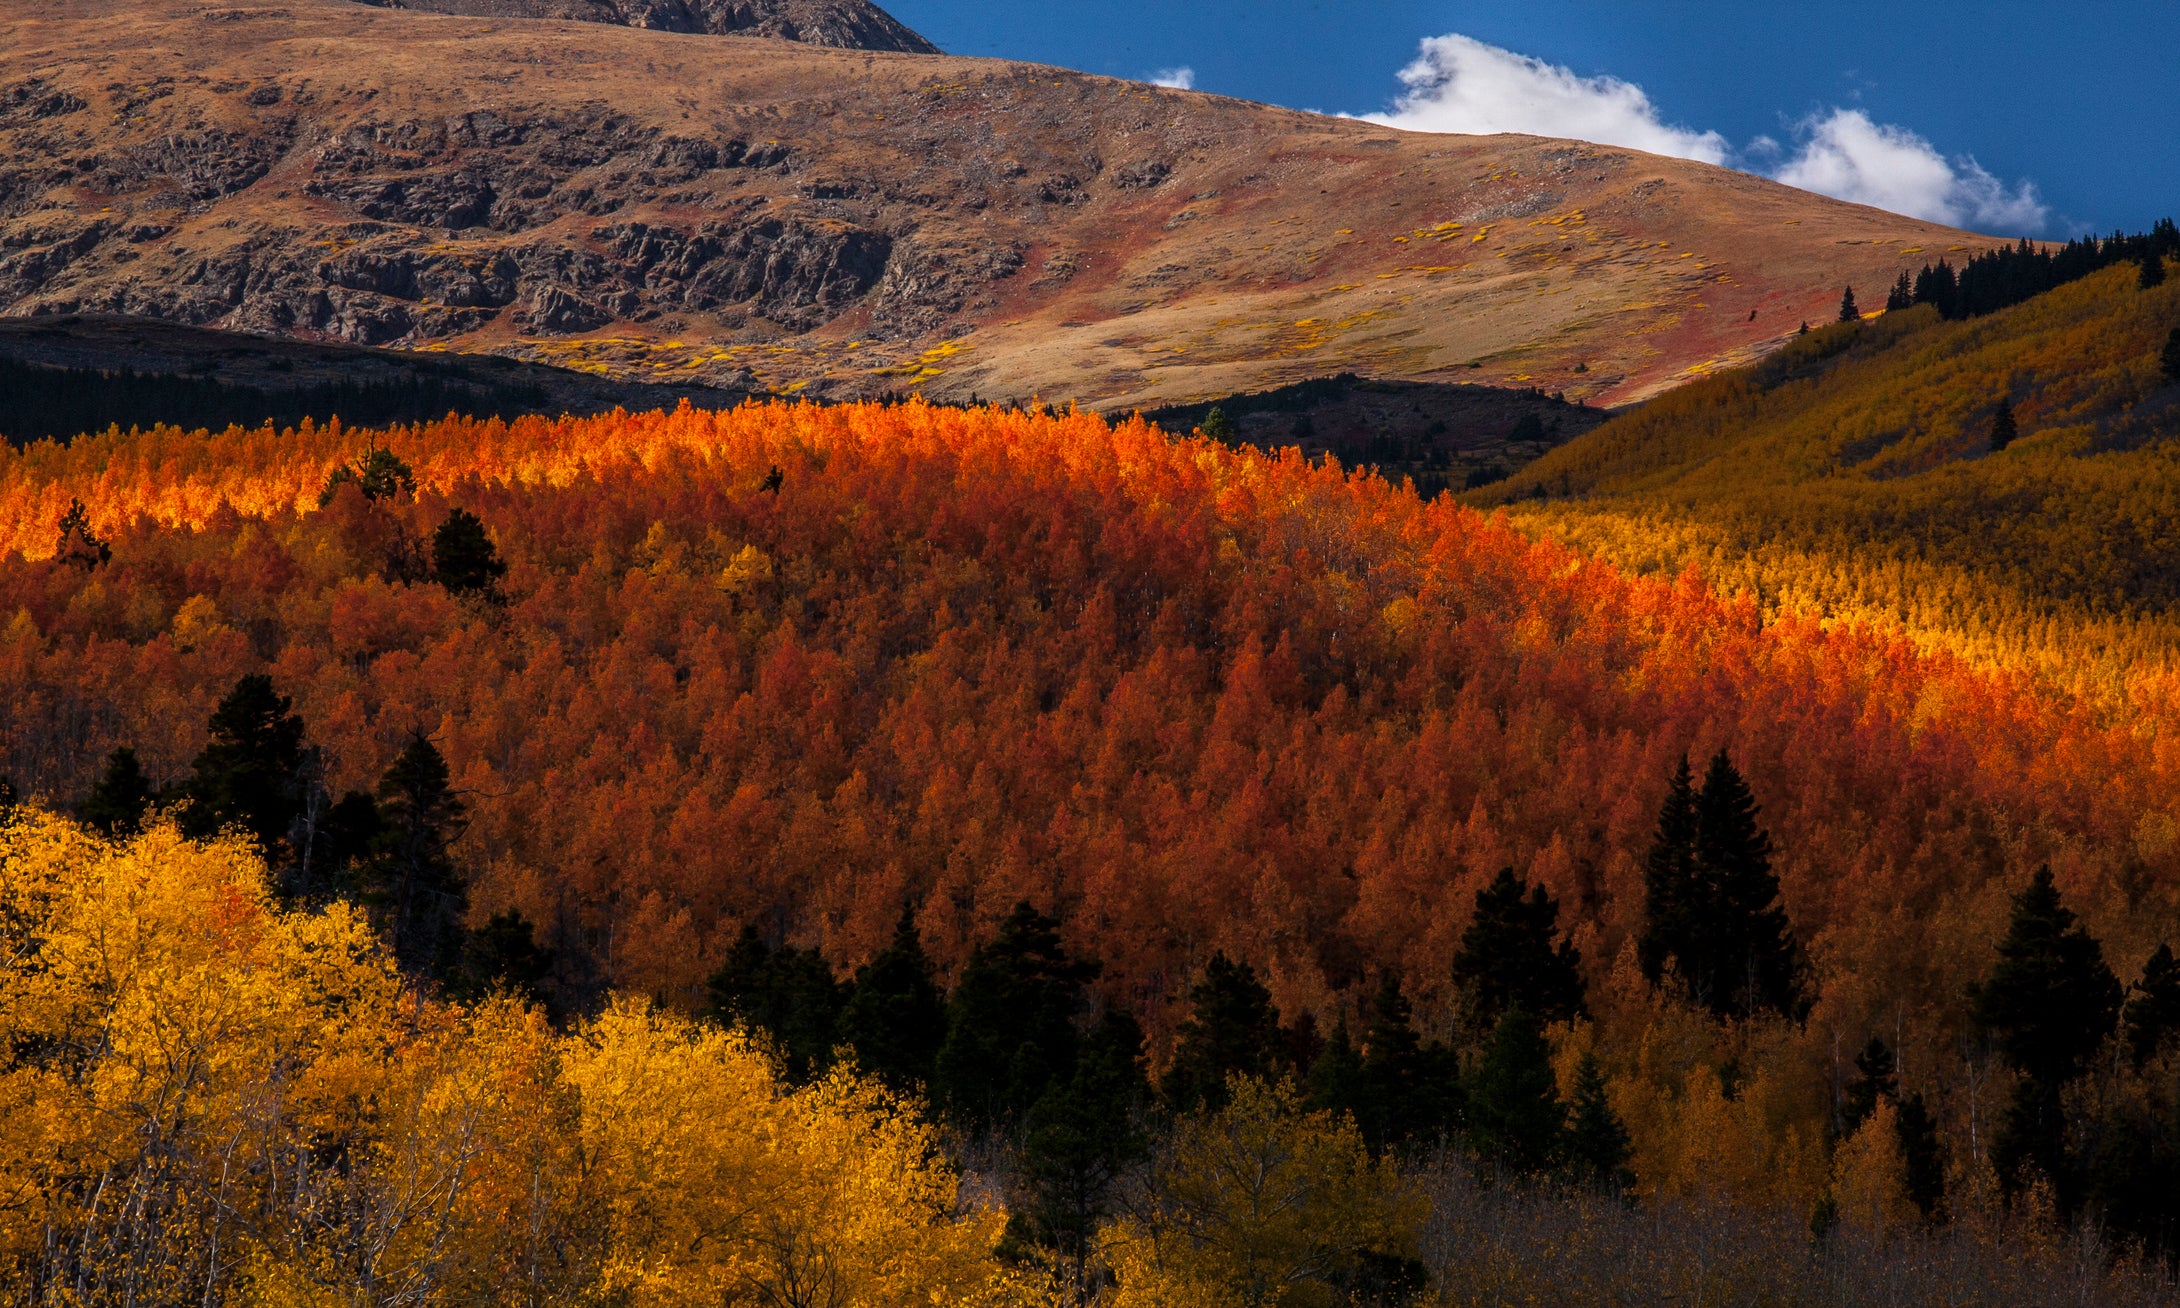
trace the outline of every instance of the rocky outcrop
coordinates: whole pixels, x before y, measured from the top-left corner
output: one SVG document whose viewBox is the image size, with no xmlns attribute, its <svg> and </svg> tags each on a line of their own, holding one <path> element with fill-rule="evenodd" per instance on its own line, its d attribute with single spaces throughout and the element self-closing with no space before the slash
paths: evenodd
<svg viewBox="0 0 2180 1308">
<path fill-rule="evenodd" d="M 368 4 L 464 16 L 544 18 L 595 22 L 683 33 L 754 36 L 848 49 L 936 55 L 939 48 L 868 0 L 359 0 Z"/>
</svg>

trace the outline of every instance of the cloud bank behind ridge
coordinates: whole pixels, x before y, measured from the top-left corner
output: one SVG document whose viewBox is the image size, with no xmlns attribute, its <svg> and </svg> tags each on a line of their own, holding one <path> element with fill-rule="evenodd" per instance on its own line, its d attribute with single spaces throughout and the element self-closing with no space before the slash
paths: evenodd
<svg viewBox="0 0 2180 1308">
<path fill-rule="evenodd" d="M 1903 127 L 1876 123 L 1860 110 L 1835 108 L 1795 124 L 1794 145 L 1767 169 L 1742 158 L 1721 134 L 1668 123 L 1640 86 L 1611 76 L 1590 76 L 1457 34 L 1423 40 L 1418 57 L 1398 75 L 1406 88 L 1390 113 L 1364 115 L 1369 120 L 1404 130 L 1469 134 L 1510 132 L 1584 140 L 1764 173 L 1788 185 L 1922 219 L 2010 235 L 2042 233 L 2050 213 L 2029 181 L 2010 188 L 1966 155 L 1947 159 L 1925 138 Z M 1744 154 L 1765 155 L 1779 148 L 1761 137 Z"/>
</svg>

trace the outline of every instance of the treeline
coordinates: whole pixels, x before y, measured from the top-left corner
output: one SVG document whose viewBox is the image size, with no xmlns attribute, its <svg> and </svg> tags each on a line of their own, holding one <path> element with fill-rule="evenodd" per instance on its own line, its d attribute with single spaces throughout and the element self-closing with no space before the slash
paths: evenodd
<svg viewBox="0 0 2180 1308">
<path fill-rule="evenodd" d="M 423 422 L 455 412 L 512 417 L 544 408 L 549 398 L 543 387 L 530 383 L 482 382 L 417 375 L 385 381 L 316 381 L 275 389 L 227 383 L 216 378 L 46 366 L 0 359 L 0 434 L 17 445 L 44 439 L 62 440 L 111 427 L 147 429 L 162 423 L 189 429 L 296 425 L 308 417 L 322 423 L 336 416 L 352 426 Z"/>
<path fill-rule="evenodd" d="M 2136 267 L 2145 289 L 2163 283 L 2165 260 L 2180 256 L 2180 230 L 2170 218 L 2159 221 L 2147 234 L 2076 237 L 2057 249 L 2031 244 L 2024 238 L 2014 247 L 2002 247 L 1969 257 L 1957 272 L 1946 259 L 1926 265 L 1912 275 L 1904 270 L 1887 297 L 1888 312 L 1930 304 L 1947 320 L 1965 319 L 1996 312 L 2119 263 Z"/>
</svg>

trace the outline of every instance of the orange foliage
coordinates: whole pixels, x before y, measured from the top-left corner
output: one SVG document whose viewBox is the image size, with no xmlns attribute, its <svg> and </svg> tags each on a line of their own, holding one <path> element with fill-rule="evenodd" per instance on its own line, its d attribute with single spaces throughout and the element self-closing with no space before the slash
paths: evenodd
<svg viewBox="0 0 2180 1308">
<path fill-rule="evenodd" d="M 690 1000 L 736 925 L 760 914 L 849 967 L 883 944 L 905 900 L 947 969 L 1022 896 L 1063 914 L 1074 946 L 1109 961 L 1103 985 L 1163 1028 L 1167 1005 L 1215 947 L 1257 963 L 1284 1008 L 1330 1016 L 1376 967 L 1400 966 L 1426 1014 L 1444 1013 L 1449 959 L 1480 883 L 1512 863 L 1559 894 L 1601 981 L 1641 914 L 1641 861 L 1667 774 L 1681 754 L 1730 748 L 1764 805 L 1791 918 L 1818 966 L 1818 1026 L 1855 1027 L 1881 1014 L 1944 1041 L 2002 919 L 2009 885 L 2047 859 L 2116 958 L 2137 958 L 2180 921 L 2180 754 L 2014 678 L 1867 628 L 1768 617 L 1695 583 L 1639 580 L 1477 513 L 1322 464 L 1170 438 L 1142 424 L 906 405 L 438 423 L 379 436 L 416 470 L 415 501 L 371 505 L 351 486 L 318 509 L 328 472 L 362 443 L 341 430 L 111 433 L 0 455 L 0 695 L 0 769 L 62 801 L 80 796 L 106 749 L 132 743 L 156 778 L 183 774 L 214 702 L 246 671 L 268 670 L 336 759 L 335 788 L 373 780 L 412 729 L 434 732 L 475 816 L 459 852 L 478 875 L 474 912 L 518 905 L 610 985 Z M 456 503 L 482 516 L 510 564 L 504 609 L 380 576 L 390 541 L 424 534 Z M 71 497 L 114 544 L 114 562 L 91 571 L 47 559 Z M 1817 1163 L 1772 1155 L 1746 1164 L 1814 1174 Z"/>
</svg>

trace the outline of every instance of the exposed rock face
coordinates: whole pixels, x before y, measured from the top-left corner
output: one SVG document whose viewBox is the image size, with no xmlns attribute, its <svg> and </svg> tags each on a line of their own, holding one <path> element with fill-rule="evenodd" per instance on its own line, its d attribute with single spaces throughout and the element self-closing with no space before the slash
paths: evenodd
<svg viewBox="0 0 2180 1308">
<path fill-rule="evenodd" d="M 839 48 L 936 55 L 939 48 L 868 0 L 359 0 L 367 4 L 462 16 L 580 20 L 672 32 L 765 37 Z"/>
<path fill-rule="evenodd" d="M 905 390 L 1152 408 L 1349 372 L 1367 379 L 1482 382 L 1614 404 L 1765 347 L 1834 312 L 1842 285 L 1883 286 L 1906 264 L 1977 238 L 1697 164 L 1535 137 L 1434 137 L 1027 65 L 582 24 L 448 17 L 333 0 L 43 0 L 0 9 L 0 314 L 116 313 L 316 340 L 498 353 L 630 379 L 760 386 L 818 397 Z M 742 0 L 653 0 L 651 18 L 762 23 L 807 12 Z M 518 4 L 518 0 L 408 0 L 442 6 Z M 519 0 L 596 7 L 608 0 Z"/>
</svg>

